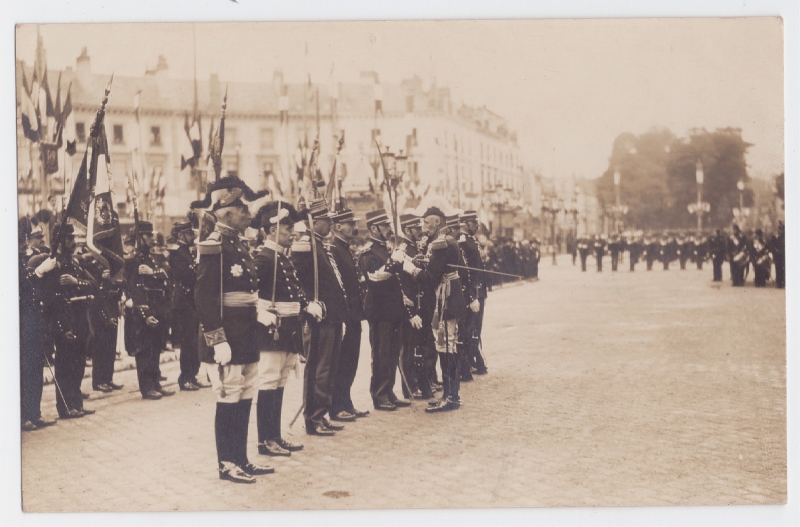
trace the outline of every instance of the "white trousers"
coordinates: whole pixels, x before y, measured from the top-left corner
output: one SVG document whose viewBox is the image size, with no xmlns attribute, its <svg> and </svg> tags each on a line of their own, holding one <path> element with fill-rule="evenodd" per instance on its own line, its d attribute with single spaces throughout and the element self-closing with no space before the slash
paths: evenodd
<svg viewBox="0 0 800 527">
<path fill-rule="evenodd" d="M 207 373 L 212 385 L 212 389 L 217 397 L 217 402 L 224 403 L 236 403 L 241 400 L 254 399 L 258 377 L 258 363 L 252 363 L 241 365 L 231 365 L 221 366 L 217 364 L 204 363 Z"/>
<path fill-rule="evenodd" d="M 278 351 L 262 351 L 260 354 L 258 388 L 260 390 L 273 390 L 284 387 L 286 385 L 290 372 L 296 367 L 297 354 L 288 352 Z"/>
<path fill-rule="evenodd" d="M 439 324 L 438 328 L 432 328 L 435 341 L 435 348 L 438 353 L 457 353 L 456 343 L 457 345 L 458 320 L 454 319 L 446 320 L 442 319 Z"/>
</svg>

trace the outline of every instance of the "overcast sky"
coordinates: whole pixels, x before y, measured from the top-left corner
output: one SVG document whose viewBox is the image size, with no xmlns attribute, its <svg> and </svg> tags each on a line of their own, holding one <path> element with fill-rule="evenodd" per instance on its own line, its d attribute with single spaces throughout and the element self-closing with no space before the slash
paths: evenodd
<svg viewBox="0 0 800 527">
<path fill-rule="evenodd" d="M 338 82 L 356 81 L 362 70 L 377 70 L 382 82 L 395 82 L 413 75 L 451 87 L 454 98 L 475 106 L 485 105 L 508 120 L 518 132 L 523 162 L 548 176 L 596 178 L 606 169 L 613 139 L 622 132 L 641 133 L 654 126 L 666 126 L 681 137 L 692 127 L 741 127 L 744 139 L 754 144 L 748 156 L 751 176 L 764 177 L 783 171 L 783 27 L 778 18 L 711 19 L 567 20 L 515 21 L 260 23 L 195 24 L 199 79 L 216 72 L 223 81 L 268 81 L 279 67 L 289 82 L 302 82 L 306 66 L 314 82 L 327 82 L 331 71 Z M 82 46 L 88 46 L 93 72 L 137 76 L 155 66 L 159 53 L 166 57 L 172 78 L 192 78 L 192 24 L 40 25 L 50 68 L 73 66 Z M 37 26 L 21 26 L 17 35 L 17 58 L 33 63 Z M 305 41 L 309 51 L 307 67 L 304 58 Z"/>
</svg>

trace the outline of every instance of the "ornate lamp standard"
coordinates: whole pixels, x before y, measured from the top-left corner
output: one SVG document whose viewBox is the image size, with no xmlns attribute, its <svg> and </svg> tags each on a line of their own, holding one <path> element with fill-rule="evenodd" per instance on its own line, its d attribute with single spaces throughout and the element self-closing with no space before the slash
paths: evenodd
<svg viewBox="0 0 800 527">
<path fill-rule="evenodd" d="M 550 242 L 552 249 L 552 264 L 557 266 L 555 240 L 555 222 L 557 214 L 562 210 L 562 208 L 554 196 L 543 201 L 543 204 L 541 208 L 542 213 L 551 215 L 551 229 Z"/>
<path fill-rule="evenodd" d="M 693 204 L 688 204 L 688 210 L 690 214 L 697 214 L 697 230 L 702 232 L 702 217 L 703 213 L 708 213 L 710 210 L 710 203 L 702 201 L 702 187 L 704 180 L 703 166 L 701 161 L 698 161 L 696 165 L 697 198 L 697 202 Z"/>
<path fill-rule="evenodd" d="M 733 209 L 733 213 L 735 218 L 740 222 L 740 227 L 743 227 L 750 213 L 750 209 L 743 206 L 743 191 L 745 187 L 745 182 L 741 180 L 737 182 L 737 187 L 739 191 L 739 207 Z"/>
</svg>

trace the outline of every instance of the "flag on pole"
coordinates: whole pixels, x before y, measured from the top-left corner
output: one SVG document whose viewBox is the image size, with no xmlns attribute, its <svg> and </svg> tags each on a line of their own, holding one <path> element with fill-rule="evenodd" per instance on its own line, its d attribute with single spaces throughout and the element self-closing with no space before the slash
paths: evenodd
<svg viewBox="0 0 800 527">
<path fill-rule="evenodd" d="M 207 159 L 211 168 L 214 170 L 216 181 L 220 178 L 222 170 L 222 154 L 224 146 L 224 128 L 227 103 L 227 85 L 226 90 L 223 100 L 219 124 L 219 127 L 215 132 L 212 120 L 210 131 L 208 147 L 209 151 Z"/>
<path fill-rule="evenodd" d="M 72 108 L 71 95 L 71 83 L 68 89 L 63 108 L 61 112 L 61 120 L 63 124 L 63 137 L 66 149 L 65 153 L 71 156 L 76 153 L 76 141 L 74 116 Z"/>
<path fill-rule="evenodd" d="M 23 130 L 25 137 L 34 142 L 37 142 L 39 138 L 39 125 L 35 106 L 31 98 L 31 94 L 28 89 L 27 79 L 23 68 L 23 85 L 21 93 L 21 118 Z"/>
<path fill-rule="evenodd" d="M 193 169 L 197 167 L 202 156 L 203 149 L 201 131 L 201 125 L 199 115 L 193 116 L 192 122 L 189 119 L 188 111 L 185 116 L 184 129 L 186 136 L 186 140 L 182 142 L 181 171 L 188 166 Z"/>
<path fill-rule="evenodd" d="M 45 81 L 43 82 L 45 95 L 46 113 L 45 111 L 46 126 L 44 130 L 47 135 L 44 139 L 50 143 L 54 140 L 57 133 L 56 127 L 57 125 L 56 113 L 49 87 L 49 82 L 47 82 L 45 73 Z M 60 82 L 60 75 L 59 77 L 59 84 Z"/>
<path fill-rule="evenodd" d="M 87 245 L 91 248 L 109 245 L 114 248 L 113 236 L 108 235 L 106 231 L 113 230 L 115 220 L 117 232 L 119 228 L 118 218 L 113 209 L 113 201 L 110 196 L 111 191 L 108 152 L 104 126 L 105 107 L 107 103 L 113 79 L 113 74 L 106 87 L 103 100 L 95 118 L 87 143 L 87 147 L 79 170 L 61 223 L 62 227 L 68 219 L 81 225 L 88 232 L 92 228 L 92 236 L 87 235 Z M 64 238 L 60 237 L 54 241 L 51 251 L 54 255 Z M 95 233 L 101 234 L 101 239 L 109 238 L 108 243 L 95 244 Z M 108 194 L 108 198 L 101 196 L 101 200 L 108 205 L 98 204 L 97 199 L 99 194 Z M 121 238 L 118 251 L 121 258 Z M 98 188 L 98 172 L 100 172 L 100 185 Z M 102 159 L 98 160 L 102 154 Z"/>
<path fill-rule="evenodd" d="M 110 167 L 110 160 L 104 122 L 100 122 L 100 131 L 92 138 L 93 144 L 88 180 L 90 189 L 93 189 L 87 217 L 87 246 L 93 253 L 102 255 L 108 262 L 110 271 L 113 276 L 124 267 L 123 249 L 118 215 L 114 208 L 112 181 L 112 175 Z"/>
</svg>

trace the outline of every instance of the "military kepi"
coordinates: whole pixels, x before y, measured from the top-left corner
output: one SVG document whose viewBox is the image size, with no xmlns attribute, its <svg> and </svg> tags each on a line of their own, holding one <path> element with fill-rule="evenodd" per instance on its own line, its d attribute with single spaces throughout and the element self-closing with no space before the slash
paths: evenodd
<svg viewBox="0 0 800 527">
<path fill-rule="evenodd" d="M 356 222 L 359 220 L 354 216 L 354 212 L 348 208 L 338 211 L 331 214 L 331 218 L 333 222 L 338 224 L 352 222 Z"/>
<path fill-rule="evenodd" d="M 477 212 L 474 210 L 468 210 L 461 214 L 460 216 L 460 220 L 463 224 L 464 223 L 468 221 L 476 221 L 477 219 Z"/>
<path fill-rule="evenodd" d="M 366 216 L 366 220 L 367 226 L 380 225 L 384 225 L 389 223 L 388 216 L 385 209 L 380 209 L 376 210 L 367 212 Z"/>
</svg>

